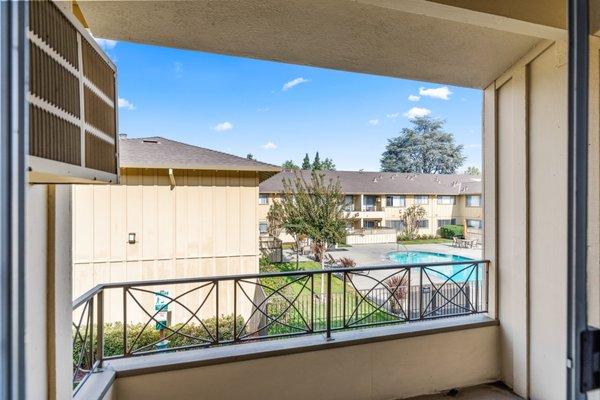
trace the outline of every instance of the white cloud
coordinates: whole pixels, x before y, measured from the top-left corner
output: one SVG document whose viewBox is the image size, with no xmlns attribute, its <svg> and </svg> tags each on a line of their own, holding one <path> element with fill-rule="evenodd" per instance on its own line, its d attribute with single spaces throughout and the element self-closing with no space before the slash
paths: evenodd
<svg viewBox="0 0 600 400">
<path fill-rule="evenodd" d="M 391 119 L 395 119 L 399 117 L 400 113 L 396 112 L 396 113 L 387 114 L 386 117 Z"/>
<path fill-rule="evenodd" d="M 427 116 L 432 113 L 430 109 L 418 107 L 414 107 L 409 110 L 403 114 L 406 118 L 412 119 L 418 117 L 423 117 Z"/>
<path fill-rule="evenodd" d="M 94 39 L 101 48 L 106 51 L 115 48 L 115 47 L 118 43 L 118 41 L 114 40 L 98 38 L 94 38 Z"/>
<path fill-rule="evenodd" d="M 234 128 L 234 125 L 231 123 L 226 121 L 218 124 L 213 127 L 212 129 L 218 132 L 221 132 L 228 131 Z"/>
<path fill-rule="evenodd" d="M 481 148 L 481 144 L 468 144 L 464 147 L 471 148 Z"/>
<path fill-rule="evenodd" d="M 412 94 L 408 96 L 408 100 L 414 102 L 416 102 L 420 100 L 420 96 L 414 95 Z"/>
<path fill-rule="evenodd" d="M 448 87 L 446 86 L 441 86 L 443 87 L 431 88 L 427 88 L 421 87 L 419 90 L 419 94 L 420 96 L 424 96 L 441 99 L 445 100 L 449 100 L 449 97 L 452 93 Z"/>
<path fill-rule="evenodd" d="M 128 110 L 134 110 L 136 109 L 135 105 L 126 99 L 124 98 L 119 97 L 118 100 L 118 108 L 124 108 Z"/>
<path fill-rule="evenodd" d="M 378 125 L 380 121 L 378 120 L 380 119 L 372 119 L 368 121 L 368 125 L 369 124 L 371 125 L 374 126 Z"/>
<path fill-rule="evenodd" d="M 266 107 L 262 107 L 264 108 L 258 108 L 257 111 L 260 112 L 266 112 L 270 111 L 270 108 Z"/>
<path fill-rule="evenodd" d="M 270 150 L 278 148 L 276 147 L 278 146 L 274 143 L 270 141 L 261 146 L 265 149 Z"/>
<path fill-rule="evenodd" d="M 173 70 L 176 78 L 181 78 L 183 75 L 183 64 L 180 62 L 173 62 Z"/>
<path fill-rule="evenodd" d="M 294 87 L 303 83 L 309 82 L 309 80 L 302 77 L 298 77 L 300 78 L 296 78 L 284 84 L 282 88 L 282 91 L 286 91 Z"/>
</svg>

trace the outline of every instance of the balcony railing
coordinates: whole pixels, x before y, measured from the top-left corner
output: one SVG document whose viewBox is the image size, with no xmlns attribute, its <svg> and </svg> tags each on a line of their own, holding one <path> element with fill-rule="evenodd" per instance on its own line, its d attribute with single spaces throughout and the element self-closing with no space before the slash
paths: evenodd
<svg viewBox="0 0 600 400">
<path fill-rule="evenodd" d="M 75 300 L 73 306 L 73 385 L 76 392 L 94 370 L 105 360 L 162 352 L 302 335 L 322 334 L 329 339 L 335 331 L 442 318 L 488 312 L 488 260 L 459 262 L 306 270 L 225 276 L 116 283 L 99 285 Z"/>
</svg>

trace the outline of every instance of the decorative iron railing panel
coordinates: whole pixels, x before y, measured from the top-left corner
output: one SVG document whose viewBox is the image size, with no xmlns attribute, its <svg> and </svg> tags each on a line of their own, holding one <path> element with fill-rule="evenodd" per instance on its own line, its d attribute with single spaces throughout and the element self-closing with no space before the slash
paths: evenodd
<svg viewBox="0 0 600 400">
<path fill-rule="evenodd" d="M 106 360 L 140 355 L 302 335 L 323 334 L 328 339 L 337 331 L 488 312 L 488 261 L 479 261 L 344 268 L 211 277 L 101 284 L 75 300 L 73 308 L 73 382 L 75 391 Z"/>
</svg>

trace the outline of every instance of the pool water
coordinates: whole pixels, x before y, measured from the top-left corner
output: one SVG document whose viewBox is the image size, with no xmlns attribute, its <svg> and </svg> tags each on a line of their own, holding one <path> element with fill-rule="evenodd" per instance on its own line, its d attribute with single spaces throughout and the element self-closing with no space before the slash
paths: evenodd
<svg viewBox="0 0 600 400">
<path fill-rule="evenodd" d="M 449 254 L 418 251 L 402 251 L 389 253 L 388 257 L 399 264 L 415 264 L 449 262 L 465 262 L 474 261 L 471 258 Z M 438 266 L 432 267 L 426 271 L 432 278 L 435 277 L 439 279 L 446 279 L 451 276 L 454 281 L 463 281 L 467 280 L 472 281 L 476 281 L 476 272 L 467 263 L 458 265 Z M 482 266 L 479 264 L 479 280 L 482 280 Z"/>
</svg>

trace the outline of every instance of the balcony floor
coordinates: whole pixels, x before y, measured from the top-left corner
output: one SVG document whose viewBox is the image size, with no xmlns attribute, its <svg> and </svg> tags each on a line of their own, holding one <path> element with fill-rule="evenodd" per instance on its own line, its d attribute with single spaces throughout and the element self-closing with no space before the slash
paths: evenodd
<svg viewBox="0 0 600 400">
<path fill-rule="evenodd" d="M 487 384 L 458 390 L 457 394 L 442 394 L 422 396 L 409 399 L 412 400 L 428 400 L 451 399 L 474 400 L 522 400 L 522 398 L 516 395 L 500 385 L 494 384 Z"/>
</svg>

